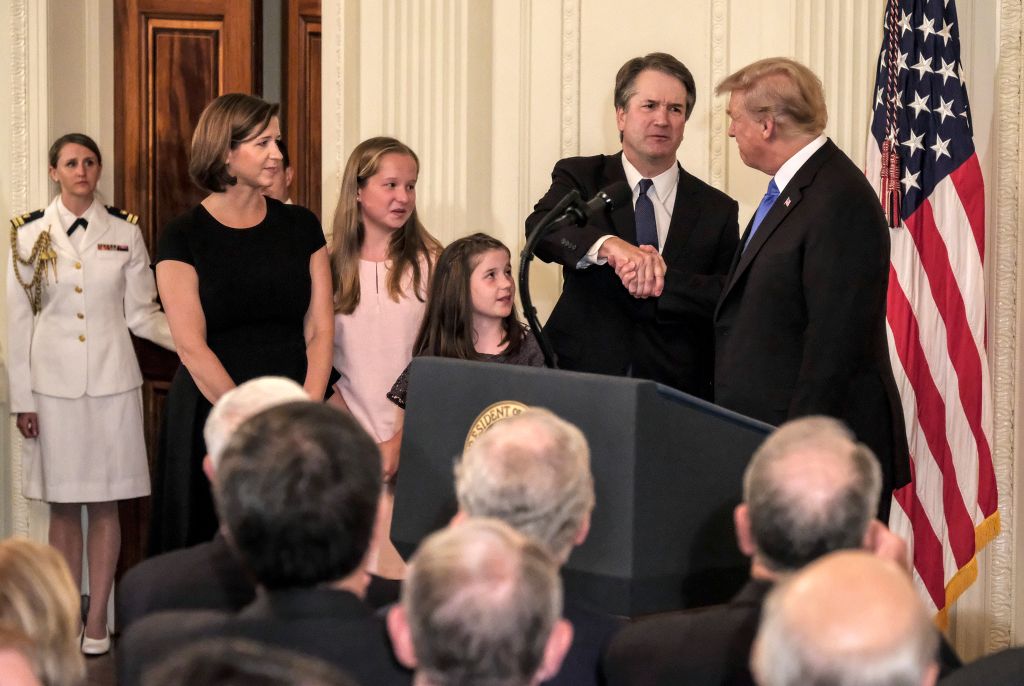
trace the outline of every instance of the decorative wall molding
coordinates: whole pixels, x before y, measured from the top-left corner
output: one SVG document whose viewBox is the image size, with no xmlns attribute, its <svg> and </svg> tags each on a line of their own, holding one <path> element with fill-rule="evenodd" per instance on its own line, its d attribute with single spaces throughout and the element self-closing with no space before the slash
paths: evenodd
<svg viewBox="0 0 1024 686">
<path fill-rule="evenodd" d="M 994 402 L 994 467 L 999 489 L 999 504 L 1002 532 L 988 547 L 988 565 L 981 567 L 987 589 L 983 609 L 988 618 L 983 649 L 990 652 L 1021 641 L 1015 622 L 1017 527 L 1015 476 L 1016 417 L 1020 407 L 1017 379 L 1019 296 L 1018 262 L 1021 246 L 1018 238 L 1022 199 L 1020 189 L 1022 175 L 1021 126 L 1024 58 L 1021 45 L 1023 23 L 1021 0 L 999 0 L 999 66 L 997 74 L 996 129 L 994 133 L 995 171 L 993 203 L 995 236 L 989 245 L 994 248 L 994 259 L 989 266 L 994 272 L 990 282 L 995 291 L 990 322 L 990 356 Z"/>
<path fill-rule="evenodd" d="M 729 4 L 728 0 L 713 0 L 710 15 L 711 19 L 710 34 L 711 38 L 710 65 L 709 71 L 711 79 L 707 99 L 710 104 L 709 119 L 710 126 L 709 139 L 709 184 L 723 191 L 726 187 L 728 158 L 727 153 L 728 140 L 727 131 L 728 126 L 726 110 L 727 103 L 725 98 L 714 97 L 711 89 L 728 75 L 728 22 Z"/>
<path fill-rule="evenodd" d="M 9 0 L 11 16 L 10 31 L 10 79 L 11 85 L 10 128 L 11 162 L 9 172 L 12 207 L 26 209 L 29 203 L 29 132 L 28 85 L 29 23 L 28 0 Z M 10 505 L 13 533 L 27 536 L 29 529 L 29 515 L 27 502 L 21 495 L 22 470 L 21 461 L 21 440 L 12 418 L 8 423 L 6 447 L 5 451 L 9 464 L 10 481 L 5 486 L 7 501 Z"/>
<path fill-rule="evenodd" d="M 871 113 L 871 93 L 874 85 L 877 56 L 881 43 L 885 0 L 793 0 L 793 58 L 808 65 L 825 83 L 826 104 L 830 115 L 827 130 L 830 136 L 858 165 L 863 165 Z"/>
<path fill-rule="evenodd" d="M 562 51 L 561 72 L 561 158 L 578 155 L 580 150 L 579 137 L 580 75 L 580 0 L 562 0 L 562 34 L 561 47 Z"/>
</svg>

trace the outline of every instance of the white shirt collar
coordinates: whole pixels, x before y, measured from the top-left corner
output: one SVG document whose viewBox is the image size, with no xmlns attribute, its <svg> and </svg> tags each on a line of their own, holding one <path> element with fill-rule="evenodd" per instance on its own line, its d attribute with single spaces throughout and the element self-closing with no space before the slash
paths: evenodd
<svg viewBox="0 0 1024 686">
<path fill-rule="evenodd" d="M 679 175 L 679 166 L 676 162 L 665 171 L 651 179 L 658 198 L 663 204 L 669 196 L 670 191 L 675 189 L 678 183 Z M 621 157 L 627 182 L 636 197 L 639 183 L 645 177 L 631 164 L 624 153 Z"/>
<path fill-rule="evenodd" d="M 78 217 L 64 206 L 60 196 L 58 195 L 56 204 L 60 221 L 65 232 Z M 95 198 L 93 202 L 89 207 L 81 216 L 91 225 L 93 224 L 96 208 L 98 204 Z"/>
<path fill-rule="evenodd" d="M 799 150 L 782 165 L 773 177 L 778 188 L 781 193 L 799 170 L 817 150 L 824 146 L 828 139 L 823 133 Z"/>
</svg>

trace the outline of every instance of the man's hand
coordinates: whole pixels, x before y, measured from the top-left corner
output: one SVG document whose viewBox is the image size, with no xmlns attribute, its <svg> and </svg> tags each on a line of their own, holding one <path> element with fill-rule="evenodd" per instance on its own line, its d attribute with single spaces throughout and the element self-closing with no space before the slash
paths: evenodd
<svg viewBox="0 0 1024 686">
<path fill-rule="evenodd" d="M 631 295 L 637 298 L 659 297 L 663 291 L 666 266 L 663 258 L 653 246 L 635 246 L 617 237 L 610 237 L 602 245 L 598 252 L 598 256 L 606 259 Z"/>
</svg>

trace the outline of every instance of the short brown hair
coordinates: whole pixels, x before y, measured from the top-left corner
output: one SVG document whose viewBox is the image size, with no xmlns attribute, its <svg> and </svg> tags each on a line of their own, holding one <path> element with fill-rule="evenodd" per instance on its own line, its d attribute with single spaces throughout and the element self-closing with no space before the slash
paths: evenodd
<svg viewBox="0 0 1024 686">
<path fill-rule="evenodd" d="M 693 76 L 686 66 L 673 56 L 666 53 L 656 52 L 640 57 L 636 57 L 627 61 L 619 70 L 616 76 L 614 96 L 615 108 L 625 110 L 631 97 L 635 94 L 635 81 L 639 74 L 646 70 L 658 71 L 678 79 L 686 89 L 686 100 L 685 115 L 688 120 L 694 108 L 696 97 L 695 82 Z"/>
<path fill-rule="evenodd" d="M 717 96 L 726 92 L 741 91 L 746 111 L 756 118 L 772 117 L 783 136 L 806 134 L 817 136 L 824 131 L 828 118 L 823 87 L 819 78 L 807 67 L 791 59 L 780 57 L 772 57 L 755 62 L 731 74 L 718 84 L 715 90 Z"/>
<path fill-rule="evenodd" d="M 211 192 L 223 192 L 227 186 L 235 184 L 238 180 L 227 172 L 226 156 L 228 151 L 259 134 L 269 126 L 271 119 L 278 114 L 279 106 L 247 94 L 232 93 L 220 96 L 209 103 L 202 113 L 192 137 L 189 173 L 194 183 L 204 190 Z"/>
</svg>

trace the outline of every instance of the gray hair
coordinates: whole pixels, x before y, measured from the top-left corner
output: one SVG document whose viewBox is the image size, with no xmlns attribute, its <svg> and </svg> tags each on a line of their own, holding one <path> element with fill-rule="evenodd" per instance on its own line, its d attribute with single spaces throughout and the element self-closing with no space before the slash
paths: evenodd
<svg viewBox="0 0 1024 686">
<path fill-rule="evenodd" d="M 828 579 L 820 579 L 816 597 L 797 591 L 799 576 L 780 583 L 766 598 L 757 637 L 751 655 L 751 669 L 759 686 L 920 686 L 937 657 L 938 633 L 916 595 L 909 578 L 903 579 L 905 586 L 897 596 L 891 593 L 891 579 L 862 573 L 862 582 L 845 601 L 845 608 L 838 611 L 808 611 L 822 592 L 842 594 L 850 589 L 840 580 L 836 580 L 834 592 Z M 888 575 L 905 574 L 887 562 L 873 557 L 879 566 L 889 566 Z M 833 640 L 837 632 L 843 636 L 842 642 Z M 883 621 L 871 622 L 881 612 Z"/>
<path fill-rule="evenodd" d="M 881 492 L 881 476 L 878 461 L 868 447 L 855 441 L 853 434 L 840 422 L 832 418 L 819 416 L 802 418 L 788 422 L 772 433 L 753 455 L 744 475 L 744 500 L 748 506 L 752 532 L 762 563 L 776 571 L 796 570 L 829 552 L 860 547 L 867 529 L 876 512 Z M 816 484 L 810 493 L 796 480 L 780 478 L 779 467 L 788 460 L 815 459 L 835 462 L 846 477 L 829 484 Z"/>
<path fill-rule="evenodd" d="M 455 487 L 460 509 L 472 517 L 492 517 L 502 520 L 517 530 L 540 541 L 562 562 L 568 558 L 577 535 L 594 506 L 594 486 L 590 466 L 590 452 L 586 439 L 577 427 L 542 408 L 532 408 L 518 415 L 495 424 L 473 443 L 455 466 Z"/>
<path fill-rule="evenodd" d="M 471 519 L 431 535 L 421 545 L 410 564 L 400 599 L 406 612 L 419 673 L 435 686 L 482 684 L 490 686 L 526 686 L 542 667 L 546 644 L 562 610 L 562 590 L 556 562 L 542 545 L 494 519 Z"/>
<path fill-rule="evenodd" d="M 271 407 L 294 401 L 311 400 L 302 387 L 293 380 L 283 377 L 267 376 L 253 379 L 242 384 L 222 395 L 211 411 L 204 426 L 204 440 L 215 471 L 219 466 L 220 458 L 224 448 L 234 431 L 247 419 Z"/>
</svg>

